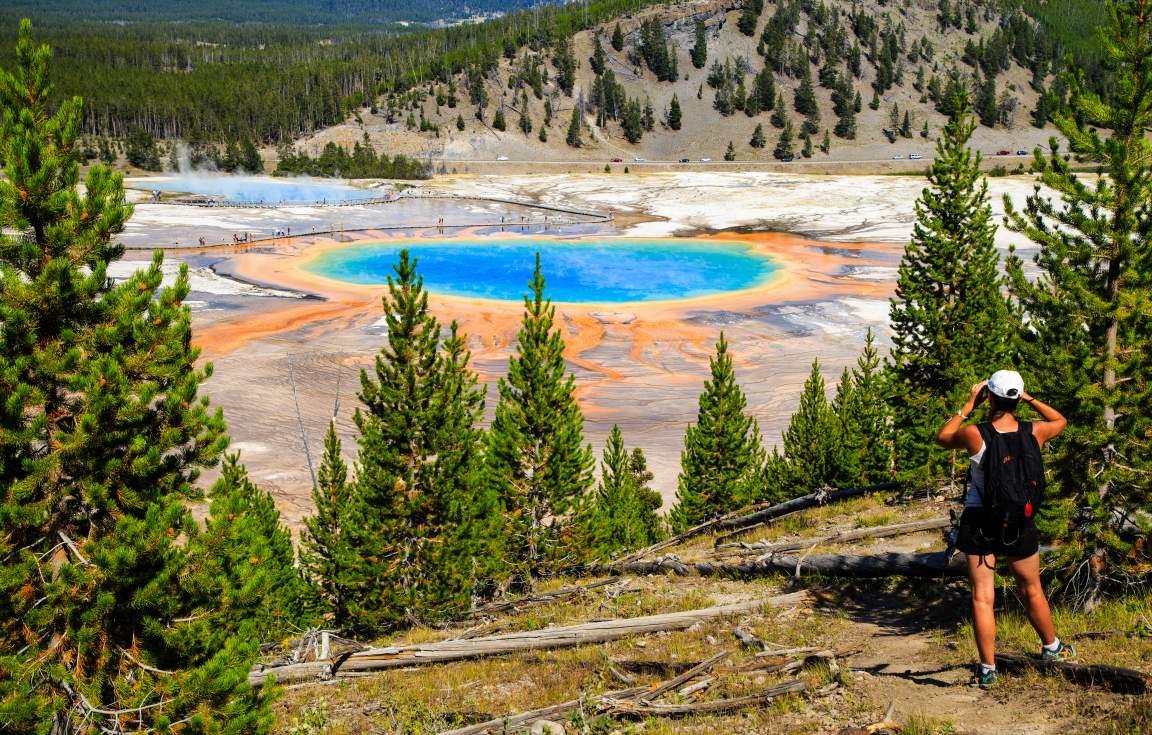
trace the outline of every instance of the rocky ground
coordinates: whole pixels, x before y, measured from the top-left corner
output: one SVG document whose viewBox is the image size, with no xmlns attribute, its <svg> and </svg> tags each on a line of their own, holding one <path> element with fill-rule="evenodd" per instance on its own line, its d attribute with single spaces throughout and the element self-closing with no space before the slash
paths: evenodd
<svg viewBox="0 0 1152 735">
<path fill-rule="evenodd" d="M 1138 735 L 1152 725 L 1152 699 L 1073 684 L 1057 674 L 1003 674 L 999 688 L 987 692 L 968 687 L 975 650 L 967 617 L 967 591 L 963 580 L 853 580 L 821 578 L 801 569 L 798 579 L 778 574 L 738 578 L 625 574 L 573 597 L 522 603 L 441 629 L 415 628 L 378 643 L 382 645 L 420 644 L 530 630 L 546 635 L 551 627 L 734 604 L 806 589 L 804 602 L 704 620 L 684 630 L 637 635 L 605 643 L 390 670 L 354 679 L 292 683 L 277 710 L 280 732 L 310 722 L 314 732 L 339 733 L 381 732 L 436 733 L 579 698 L 579 706 L 531 732 L 648 734 L 683 733 L 982 735 L 1010 732 L 1025 735 Z M 1077 643 L 1080 662 L 1131 667 L 1148 675 L 1152 651 L 1146 598 L 1107 603 L 1088 615 L 1057 606 L 1054 612 L 1060 635 Z M 797 541 L 948 514 L 948 503 L 873 495 L 813 509 L 723 541 Z M 720 652 L 729 655 L 710 672 L 682 683 L 658 701 L 666 705 L 696 705 L 750 695 L 782 682 L 803 681 L 806 692 L 714 714 L 628 716 L 605 711 L 601 693 L 631 686 L 648 687 Z M 942 533 L 938 530 L 814 547 L 813 553 L 872 554 L 884 551 L 925 552 L 944 548 Z M 1004 587 L 998 604 L 999 650 L 1031 657 L 1038 645 L 1010 587 Z M 788 654 L 762 654 L 797 648 L 830 652 L 832 659 L 818 659 L 792 674 L 755 667 L 758 662 L 788 660 Z M 717 537 L 708 535 L 659 551 L 688 561 L 715 558 Z M 551 579 L 539 592 L 557 591 L 605 577 Z M 696 692 L 678 693 L 705 679 Z"/>
</svg>

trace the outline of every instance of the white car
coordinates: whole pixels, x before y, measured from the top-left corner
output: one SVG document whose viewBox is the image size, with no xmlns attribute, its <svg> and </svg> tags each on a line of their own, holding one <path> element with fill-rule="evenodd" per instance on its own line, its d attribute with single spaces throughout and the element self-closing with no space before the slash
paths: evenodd
<svg viewBox="0 0 1152 735">
<path fill-rule="evenodd" d="M 645 158 L 637 156 L 638 157 L 634 157 L 634 162 L 645 162 L 646 160 Z"/>
<path fill-rule="evenodd" d="M 907 157 L 911 160 L 919 160 L 923 158 L 923 154 L 914 153 L 912 153 Z"/>
<path fill-rule="evenodd" d="M 892 156 L 892 160 L 903 160 L 904 156 L 901 154 L 896 154 Z"/>
<path fill-rule="evenodd" d="M 508 161 L 509 157 L 505 155 L 501 155 L 496 158 L 497 161 Z"/>
<path fill-rule="evenodd" d="M 709 157 L 704 157 L 699 160 L 702 162 L 710 162 L 713 160 Z"/>
</svg>

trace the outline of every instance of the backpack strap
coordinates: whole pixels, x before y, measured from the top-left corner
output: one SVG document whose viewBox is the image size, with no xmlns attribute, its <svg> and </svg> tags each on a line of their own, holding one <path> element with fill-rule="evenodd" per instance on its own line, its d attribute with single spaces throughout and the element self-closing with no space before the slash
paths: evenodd
<svg viewBox="0 0 1152 735">
<path fill-rule="evenodd" d="M 987 464 L 982 460 L 987 457 L 990 448 L 992 439 L 991 432 L 994 430 L 990 423 L 981 423 L 976 425 L 981 437 L 983 444 L 982 452 L 983 456 L 981 463 L 981 469 L 986 468 Z M 988 480 L 988 474 L 985 470 L 984 475 L 984 481 L 978 492 L 981 504 L 984 508 L 988 506 L 985 496 Z"/>
</svg>

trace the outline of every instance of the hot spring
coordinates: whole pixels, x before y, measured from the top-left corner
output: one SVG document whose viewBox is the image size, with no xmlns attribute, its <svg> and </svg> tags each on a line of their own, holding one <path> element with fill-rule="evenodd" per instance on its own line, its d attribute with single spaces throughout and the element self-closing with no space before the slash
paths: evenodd
<svg viewBox="0 0 1152 735">
<path fill-rule="evenodd" d="M 276 178 L 264 176 L 252 176 L 213 174 L 184 174 L 179 176 L 142 179 L 131 181 L 131 185 L 142 190 L 185 193 L 221 199 L 233 203 L 296 204 L 336 203 L 381 197 L 386 194 L 385 190 L 362 189 L 342 184 L 307 178 Z"/>
<path fill-rule="evenodd" d="M 533 272 L 535 255 L 538 251 L 547 285 L 546 295 L 556 302 L 583 303 L 618 303 L 687 299 L 758 287 L 769 281 L 779 266 L 742 243 L 684 239 L 647 240 L 625 239 L 556 240 L 541 238 L 494 238 L 483 240 L 426 240 L 398 243 L 386 242 L 368 243 L 326 251 L 303 266 L 316 275 L 361 285 L 385 285 L 401 250 L 407 248 L 418 261 L 418 271 L 430 292 L 453 296 L 513 301 L 522 300 Z"/>
</svg>

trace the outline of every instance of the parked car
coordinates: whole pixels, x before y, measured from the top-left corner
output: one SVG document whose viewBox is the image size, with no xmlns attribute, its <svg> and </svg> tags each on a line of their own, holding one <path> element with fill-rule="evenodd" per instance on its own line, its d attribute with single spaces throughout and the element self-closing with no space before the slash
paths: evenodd
<svg viewBox="0 0 1152 735">
<path fill-rule="evenodd" d="M 710 162 L 713 160 L 709 157 L 704 157 L 699 160 L 702 162 Z"/>
<path fill-rule="evenodd" d="M 645 162 L 646 160 L 645 158 L 638 156 L 634 157 L 634 162 Z"/>
<path fill-rule="evenodd" d="M 904 156 L 901 154 L 896 154 L 892 156 L 892 160 L 903 160 Z"/>
<path fill-rule="evenodd" d="M 1002 150 L 997 151 L 996 155 L 1001 156 L 1011 155 L 1011 151 L 1006 149 L 1002 149 Z"/>
<path fill-rule="evenodd" d="M 611 159 L 612 164 L 613 163 L 619 163 L 623 162 L 623 158 L 616 157 Z"/>
<path fill-rule="evenodd" d="M 508 161 L 509 157 L 505 155 L 499 155 L 501 156 L 497 156 L 496 160 L 499 161 Z"/>
<path fill-rule="evenodd" d="M 793 155 L 787 155 L 780 159 L 783 162 L 791 162 L 795 159 Z"/>
<path fill-rule="evenodd" d="M 1020 149 L 1015 152 L 1019 156 L 1029 155 L 1028 151 L 1024 149 Z"/>
<path fill-rule="evenodd" d="M 919 160 L 923 158 L 923 155 L 918 153 L 910 153 L 907 157 L 911 160 Z"/>
<path fill-rule="evenodd" d="M 682 164 L 691 162 L 689 158 L 680 158 L 678 163 L 682 163 Z"/>
</svg>

